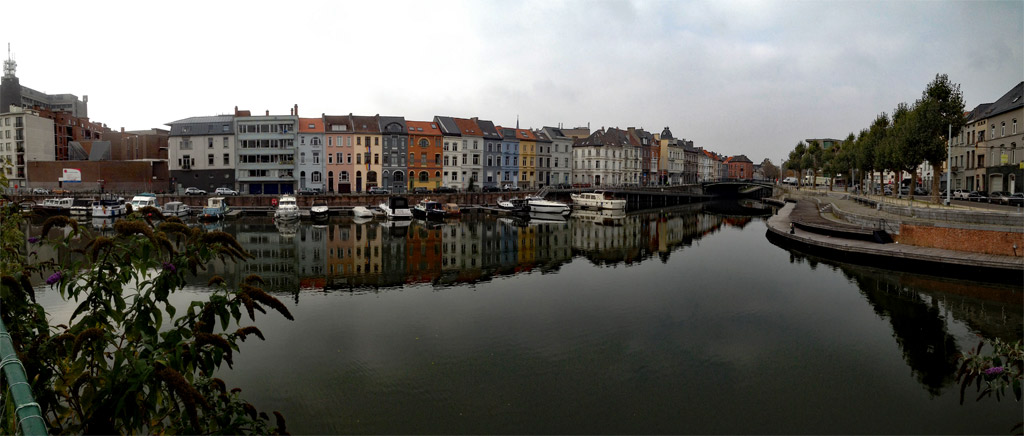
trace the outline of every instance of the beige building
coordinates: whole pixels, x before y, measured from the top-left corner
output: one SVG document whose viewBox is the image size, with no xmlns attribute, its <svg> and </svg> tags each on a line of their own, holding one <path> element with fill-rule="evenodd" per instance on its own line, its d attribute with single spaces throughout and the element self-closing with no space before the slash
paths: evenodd
<svg viewBox="0 0 1024 436">
<path fill-rule="evenodd" d="M 34 161 L 55 161 L 54 121 L 41 117 L 33 110 L 10 106 L 10 112 L 0 114 L 0 169 L 8 179 L 10 190 L 27 188 L 29 172 L 27 163 Z"/>
<path fill-rule="evenodd" d="M 964 127 L 959 135 L 953 138 L 951 146 L 950 161 L 952 180 L 952 189 L 986 192 L 1003 191 L 1014 193 L 1024 191 L 1024 114 L 1024 82 L 1020 82 L 998 100 L 992 103 L 981 104 L 969 113 Z"/>
</svg>

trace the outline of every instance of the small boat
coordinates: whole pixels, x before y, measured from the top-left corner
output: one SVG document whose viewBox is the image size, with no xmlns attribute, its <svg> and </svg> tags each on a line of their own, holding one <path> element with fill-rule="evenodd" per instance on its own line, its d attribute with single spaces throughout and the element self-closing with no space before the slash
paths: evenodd
<svg viewBox="0 0 1024 436">
<path fill-rule="evenodd" d="M 71 208 L 74 203 L 74 198 L 68 197 L 64 198 L 53 198 L 45 199 L 42 204 L 35 205 L 32 209 L 34 213 L 41 215 L 69 215 Z"/>
<path fill-rule="evenodd" d="M 626 199 L 615 199 L 612 194 L 606 191 L 596 191 L 591 193 L 570 194 L 574 206 L 583 208 L 623 210 L 626 208 Z"/>
<path fill-rule="evenodd" d="M 547 213 L 530 211 L 528 215 L 529 217 L 528 224 L 539 224 L 562 223 L 567 223 L 566 215 L 558 213 Z"/>
<path fill-rule="evenodd" d="M 507 209 L 510 210 L 515 208 L 514 204 L 509 200 L 503 200 L 499 198 L 497 204 L 499 208 L 503 209 Z"/>
<path fill-rule="evenodd" d="M 295 196 L 290 194 L 287 194 L 279 196 L 277 208 L 274 215 L 275 219 L 282 220 L 295 220 L 299 219 L 299 210 Z"/>
<path fill-rule="evenodd" d="M 109 194 L 101 196 L 98 200 L 94 200 L 91 205 L 91 214 L 93 218 L 112 218 L 126 215 L 127 211 L 124 199 L 120 197 L 115 197 Z"/>
<path fill-rule="evenodd" d="M 570 207 L 566 204 L 561 202 L 542 199 L 544 198 L 533 196 L 535 197 L 527 197 L 527 202 L 529 206 L 529 211 L 537 213 L 568 215 L 571 211 Z"/>
<path fill-rule="evenodd" d="M 70 208 L 70 215 L 77 217 L 82 217 L 87 218 L 91 216 L 91 207 L 93 200 L 86 198 L 75 198 Z"/>
<path fill-rule="evenodd" d="M 310 209 L 310 215 L 313 220 L 318 221 L 326 221 L 329 217 L 329 208 L 325 200 L 321 199 L 315 199 Z"/>
<path fill-rule="evenodd" d="M 224 197 L 209 197 L 207 200 L 207 205 L 203 209 L 198 218 L 202 221 L 217 221 L 223 219 L 229 210 L 229 206 L 226 202 Z"/>
<path fill-rule="evenodd" d="M 389 197 L 388 202 L 379 204 L 379 207 L 384 213 L 387 218 L 393 220 L 407 220 L 412 218 L 412 213 L 408 205 L 408 200 L 404 197 L 394 196 L 396 197 Z"/>
<path fill-rule="evenodd" d="M 165 204 L 161 211 L 164 216 L 167 217 L 171 216 L 182 217 L 188 216 L 190 214 L 191 210 L 190 206 L 179 201 L 173 201 Z"/>
<path fill-rule="evenodd" d="M 363 218 L 373 218 L 374 216 L 373 212 L 369 208 L 362 206 L 356 206 L 352 208 L 353 216 Z"/>
<path fill-rule="evenodd" d="M 446 214 L 445 210 L 442 204 L 436 201 L 424 199 L 415 206 L 412 211 L 417 218 L 426 219 L 443 219 Z"/>
<path fill-rule="evenodd" d="M 130 204 L 133 211 L 138 211 L 144 207 L 151 206 L 159 209 L 160 207 L 155 194 L 151 193 L 141 193 L 132 198 Z"/>
<path fill-rule="evenodd" d="M 443 206 L 446 216 L 457 216 L 461 215 L 461 211 L 459 207 L 456 203 L 445 203 Z"/>
</svg>

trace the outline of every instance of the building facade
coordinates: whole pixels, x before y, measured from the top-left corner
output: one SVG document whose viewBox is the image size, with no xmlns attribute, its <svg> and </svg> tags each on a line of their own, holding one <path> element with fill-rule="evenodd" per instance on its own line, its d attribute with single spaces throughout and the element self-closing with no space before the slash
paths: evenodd
<svg viewBox="0 0 1024 436">
<path fill-rule="evenodd" d="M 410 121 L 406 120 L 409 142 L 408 151 L 409 155 L 408 166 L 410 188 L 424 188 L 432 190 L 440 186 L 442 181 L 443 136 L 437 123 L 429 121 Z"/>
<path fill-rule="evenodd" d="M 321 192 L 326 192 L 325 170 L 327 161 L 335 160 L 335 155 L 326 151 L 326 138 L 323 118 L 298 118 L 298 124 L 299 130 L 297 151 L 298 155 L 296 166 L 298 185 L 298 190 L 315 190 Z"/>
<path fill-rule="evenodd" d="M 167 123 L 170 128 L 168 139 L 168 168 L 170 172 L 172 191 L 180 193 L 184 188 L 193 187 L 211 192 L 218 187 L 235 187 L 236 183 L 235 163 L 237 149 L 234 128 L 234 117 L 229 115 L 193 117 Z"/>
<path fill-rule="evenodd" d="M 407 191 L 408 184 L 407 180 L 408 162 L 408 137 L 406 123 L 403 117 L 379 116 L 379 121 L 382 144 L 381 148 L 382 158 L 382 185 L 392 192 L 402 193 Z"/>
<path fill-rule="evenodd" d="M 242 193 L 276 195 L 288 193 L 294 193 L 297 183 L 295 172 L 296 145 L 298 133 L 298 117 L 294 115 L 272 115 L 268 113 L 263 116 L 253 116 L 242 113 L 235 117 L 235 127 L 237 147 L 237 162 L 235 170 L 238 191 Z"/>
</svg>

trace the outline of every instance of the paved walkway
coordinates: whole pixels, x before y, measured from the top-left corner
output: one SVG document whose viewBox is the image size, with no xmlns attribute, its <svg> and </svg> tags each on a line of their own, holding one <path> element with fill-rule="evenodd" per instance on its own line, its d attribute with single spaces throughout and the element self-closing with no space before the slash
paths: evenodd
<svg viewBox="0 0 1024 436">
<path fill-rule="evenodd" d="M 894 258 L 924 262 L 949 264 L 969 267 L 992 268 L 1006 270 L 1019 270 L 1024 280 L 1024 257 L 1004 256 L 898 244 L 882 244 L 874 242 L 833 237 L 810 232 L 799 229 L 791 229 L 790 215 L 797 205 L 788 202 L 777 214 L 770 217 L 767 224 L 770 232 L 796 242 L 847 253 Z M 867 210 L 857 210 L 868 214 L 873 209 L 866 206 L 855 206 Z M 849 199 L 849 204 L 843 203 L 843 206 L 853 208 L 856 203 Z"/>
</svg>

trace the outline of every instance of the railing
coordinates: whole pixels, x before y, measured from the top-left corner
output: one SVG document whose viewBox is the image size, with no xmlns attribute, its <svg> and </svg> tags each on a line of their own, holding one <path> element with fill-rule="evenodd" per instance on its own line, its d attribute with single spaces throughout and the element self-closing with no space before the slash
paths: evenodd
<svg viewBox="0 0 1024 436">
<path fill-rule="evenodd" d="M 13 406 L 14 414 L 11 419 L 17 420 L 14 427 L 16 432 L 27 435 L 46 435 L 47 433 L 40 406 L 34 400 L 24 367 L 18 358 L 11 337 L 0 320 L 0 381 L 6 380 L 9 396 L 0 394 L 0 399 L 5 398 L 9 401 L 13 400 Z"/>
</svg>

